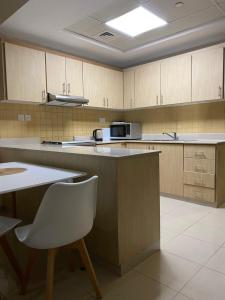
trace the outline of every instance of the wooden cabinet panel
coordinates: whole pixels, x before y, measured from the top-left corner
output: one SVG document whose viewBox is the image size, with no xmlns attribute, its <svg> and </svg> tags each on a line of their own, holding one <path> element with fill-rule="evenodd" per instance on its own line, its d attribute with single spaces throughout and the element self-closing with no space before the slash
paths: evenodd
<svg viewBox="0 0 225 300">
<path fill-rule="evenodd" d="M 213 174 L 209 174 L 193 172 L 184 172 L 184 184 L 186 184 L 198 186 L 213 188 L 215 187 L 215 175 Z"/>
<path fill-rule="evenodd" d="M 135 75 L 133 70 L 126 70 L 128 71 L 124 71 L 124 109 L 134 108 L 134 91 L 135 79 Z"/>
<path fill-rule="evenodd" d="M 66 58 L 66 75 L 67 93 L 68 95 L 81 96 L 83 96 L 83 78 L 82 61 L 74 60 L 76 59 Z"/>
<path fill-rule="evenodd" d="M 184 171 L 191 172 L 207 173 L 211 174 L 215 174 L 215 160 L 213 159 L 208 159 L 184 158 Z"/>
<path fill-rule="evenodd" d="M 32 49 L 8 43 L 5 43 L 5 62 L 6 74 L 7 96 L 8 100 L 16 100 L 42 103 L 46 98 L 46 85 L 45 62 L 45 53 L 42 51 Z"/>
<path fill-rule="evenodd" d="M 188 185 L 184 185 L 184 196 L 193 200 L 207 202 L 211 202 L 211 203 L 215 202 L 215 190 L 213 189 L 201 187 L 194 186 Z"/>
<path fill-rule="evenodd" d="M 110 69 L 106 69 L 106 89 L 105 96 L 107 100 L 107 106 L 108 108 L 121 109 L 123 108 L 123 74 L 122 72 Z"/>
<path fill-rule="evenodd" d="M 135 107 L 145 107 L 159 105 L 160 87 L 160 63 L 158 62 L 153 62 L 155 63 L 151 63 L 137 67 L 135 70 Z"/>
<path fill-rule="evenodd" d="M 183 196 L 183 145 L 165 145 L 159 144 L 154 146 L 155 151 L 156 150 L 160 150 L 161 151 L 160 156 L 160 192 L 170 194 L 172 195 Z"/>
<path fill-rule="evenodd" d="M 66 94 L 66 72 L 65 57 L 49 53 L 46 53 L 46 62 L 47 82 L 47 92 L 55 94 Z"/>
<path fill-rule="evenodd" d="M 205 159 L 214 159 L 215 161 L 215 146 L 201 145 L 185 145 L 184 148 L 184 157 L 187 158 Z"/>
<path fill-rule="evenodd" d="M 191 55 L 187 54 L 185 55 L 181 55 L 166 59 L 161 61 L 161 104 L 167 105 L 172 104 L 180 103 L 191 102 Z"/>
<path fill-rule="evenodd" d="M 211 100 L 219 99 L 223 97 L 223 59 L 224 51 L 222 47 L 213 48 L 195 52 L 192 55 L 192 101 L 196 101 Z"/>
<path fill-rule="evenodd" d="M 107 107 L 107 101 L 106 97 L 107 91 L 107 71 L 105 68 L 95 65 L 84 62 L 83 65 L 83 74 L 84 90 L 84 94 L 85 98 L 89 99 L 89 106 L 98 107 Z"/>
</svg>

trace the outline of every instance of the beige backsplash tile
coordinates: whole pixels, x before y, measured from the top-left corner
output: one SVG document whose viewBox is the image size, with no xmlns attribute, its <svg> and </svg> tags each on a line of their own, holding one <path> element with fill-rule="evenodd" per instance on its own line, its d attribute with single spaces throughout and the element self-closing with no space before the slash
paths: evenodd
<svg viewBox="0 0 225 300">
<path fill-rule="evenodd" d="M 113 120 L 137 121 L 142 123 L 143 133 L 157 133 L 165 131 L 176 131 L 181 133 L 190 132 L 225 132 L 225 102 L 211 103 L 204 104 L 198 104 L 173 107 L 163 107 L 151 109 L 138 110 L 126 112 L 121 112 L 100 110 L 79 108 L 75 109 L 42 106 L 36 105 L 10 104 L 0 103 L 0 138 L 13 137 L 29 137 L 38 136 L 44 139 L 70 139 L 74 136 L 91 135 L 94 128 L 108 127 Z M 32 118 L 31 122 L 22 122 L 17 120 L 17 114 L 31 114 Z M 106 123 L 101 125 L 98 121 L 99 117 L 105 117 Z"/>
</svg>

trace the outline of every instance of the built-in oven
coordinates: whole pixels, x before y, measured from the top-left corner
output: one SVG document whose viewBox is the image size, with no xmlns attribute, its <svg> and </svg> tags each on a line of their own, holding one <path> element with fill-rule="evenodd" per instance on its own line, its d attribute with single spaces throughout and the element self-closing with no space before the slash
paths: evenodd
<svg viewBox="0 0 225 300">
<path fill-rule="evenodd" d="M 117 139 L 140 139 L 142 138 L 141 125 L 140 123 L 135 123 L 117 122 L 113 122 L 110 126 L 110 139 L 114 140 Z"/>
</svg>

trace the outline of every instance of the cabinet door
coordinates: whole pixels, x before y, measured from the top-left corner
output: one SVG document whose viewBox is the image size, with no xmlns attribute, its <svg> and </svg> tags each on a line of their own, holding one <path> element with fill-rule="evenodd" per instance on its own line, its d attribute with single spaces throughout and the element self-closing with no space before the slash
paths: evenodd
<svg viewBox="0 0 225 300">
<path fill-rule="evenodd" d="M 128 109 L 134 107 L 134 84 L 135 78 L 134 71 L 132 70 L 126 70 L 128 71 L 124 71 L 124 109 Z"/>
<path fill-rule="evenodd" d="M 66 58 L 66 75 L 67 93 L 68 95 L 79 96 L 83 96 L 83 78 L 82 61 L 74 60 L 76 59 Z"/>
<path fill-rule="evenodd" d="M 107 80 L 107 73 L 105 68 L 93 64 L 85 63 L 84 61 L 83 66 L 83 76 L 84 90 L 84 94 L 85 98 L 89 99 L 89 106 L 98 107 L 107 107 L 107 101 L 106 97 L 107 91 L 107 84 L 106 86 Z"/>
<path fill-rule="evenodd" d="M 160 88 L 160 63 L 156 62 L 157 63 L 152 63 L 140 66 L 135 69 L 135 107 L 143 107 L 154 106 L 159 104 Z"/>
<path fill-rule="evenodd" d="M 123 108 L 123 72 L 110 69 L 105 69 L 106 71 L 106 90 L 107 106 L 108 108 L 121 109 Z"/>
<path fill-rule="evenodd" d="M 58 94 L 66 94 L 66 72 L 65 57 L 49 53 L 46 53 L 46 61 L 47 81 L 47 90 L 49 93 Z"/>
<path fill-rule="evenodd" d="M 177 56 L 161 61 L 161 104 L 167 105 L 172 104 L 180 103 L 191 102 L 191 55 L 187 54 L 188 55 L 181 55 Z"/>
<path fill-rule="evenodd" d="M 212 48 L 196 52 L 192 54 L 192 101 L 213 100 L 223 98 L 223 48 Z"/>
<path fill-rule="evenodd" d="M 161 151 L 159 160 L 160 162 L 160 192 L 173 195 L 182 196 L 183 196 L 183 145 L 165 145 L 159 144 L 154 146 L 155 151 L 156 150 L 160 150 Z"/>
<path fill-rule="evenodd" d="M 45 52 L 36 50 L 33 49 L 15 45 L 13 44 L 5 43 L 5 61 L 6 73 L 7 95 L 8 100 L 17 100 L 41 103 L 41 102 L 45 101 L 46 87 L 45 62 Z"/>
</svg>

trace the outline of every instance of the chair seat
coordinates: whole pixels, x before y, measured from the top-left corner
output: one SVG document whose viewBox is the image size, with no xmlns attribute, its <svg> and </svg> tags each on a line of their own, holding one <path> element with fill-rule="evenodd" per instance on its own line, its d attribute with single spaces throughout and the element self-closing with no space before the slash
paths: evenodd
<svg viewBox="0 0 225 300">
<path fill-rule="evenodd" d="M 26 239 L 32 227 L 32 224 L 30 224 L 28 225 L 22 226 L 15 228 L 15 233 L 19 241 L 22 242 Z"/>
<path fill-rule="evenodd" d="M 0 237 L 8 232 L 20 223 L 21 223 L 21 220 L 19 219 L 12 218 L 1 216 L 0 217 Z"/>
</svg>

